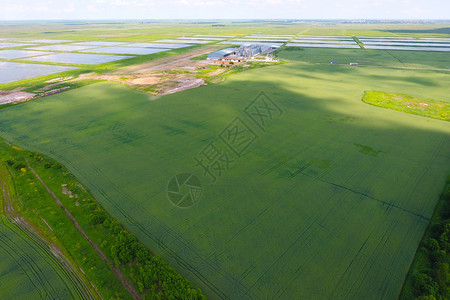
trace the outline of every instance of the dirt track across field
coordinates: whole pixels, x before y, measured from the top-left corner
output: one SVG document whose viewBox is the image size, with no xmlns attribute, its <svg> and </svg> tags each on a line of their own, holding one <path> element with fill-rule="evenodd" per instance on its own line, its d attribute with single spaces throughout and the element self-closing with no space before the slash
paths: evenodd
<svg viewBox="0 0 450 300">
<path fill-rule="evenodd" d="M 121 74 L 141 74 L 146 72 L 171 70 L 175 68 L 186 66 L 190 66 L 195 65 L 197 61 L 190 60 L 192 58 L 213 52 L 224 48 L 224 45 L 209 45 L 196 50 L 185 53 L 180 54 L 173 56 L 166 57 L 154 60 L 141 64 L 134 65 L 119 69 L 112 73 L 118 72 Z"/>
</svg>

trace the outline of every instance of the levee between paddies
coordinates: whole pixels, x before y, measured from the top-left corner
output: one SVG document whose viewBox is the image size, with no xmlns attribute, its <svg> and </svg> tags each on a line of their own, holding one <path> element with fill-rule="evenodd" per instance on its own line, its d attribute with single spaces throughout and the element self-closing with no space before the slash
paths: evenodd
<svg viewBox="0 0 450 300">
<path fill-rule="evenodd" d="M 207 86 L 151 100 L 145 95 L 118 84 L 100 83 L 0 111 L 0 135 L 18 145 L 50 155 L 69 168 L 105 207 L 154 252 L 160 255 L 213 299 L 395 299 L 401 288 L 417 247 L 437 201 L 449 169 L 450 128 L 446 122 L 369 106 L 360 100 L 364 90 L 391 90 L 426 97 L 421 80 L 435 82 L 430 98 L 443 100 L 448 74 L 414 71 L 417 81 L 401 80 L 412 76 L 413 71 L 403 70 L 392 72 L 379 68 L 335 68 L 329 65 L 315 65 L 296 62 L 291 52 L 291 63 L 237 74 L 222 84 Z"/>
</svg>

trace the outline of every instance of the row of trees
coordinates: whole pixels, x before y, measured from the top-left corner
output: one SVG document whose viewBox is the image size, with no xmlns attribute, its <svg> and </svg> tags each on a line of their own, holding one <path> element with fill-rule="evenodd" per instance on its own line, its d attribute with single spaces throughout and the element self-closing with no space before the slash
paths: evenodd
<svg viewBox="0 0 450 300">
<path fill-rule="evenodd" d="M 89 202 L 86 206 L 90 223 L 95 226 L 100 226 L 105 233 L 109 235 L 112 239 L 106 239 L 102 244 L 103 248 L 110 244 L 110 255 L 115 265 L 130 270 L 130 276 L 138 288 L 141 293 L 146 294 L 146 299 L 206 299 L 200 290 L 194 288 L 190 282 L 179 274 L 164 261 L 160 258 L 151 254 L 144 245 L 139 242 L 134 236 L 125 230 L 118 222 L 114 220 L 95 202 Z"/>
<path fill-rule="evenodd" d="M 446 189 L 443 194 L 443 206 L 438 209 L 439 216 L 435 217 L 440 221 L 430 227 L 430 237 L 426 239 L 419 250 L 423 255 L 425 261 L 421 262 L 421 266 L 416 274 L 414 278 L 414 293 L 418 299 L 425 300 L 439 300 L 450 299 L 450 271 L 449 267 L 450 261 L 450 184 L 447 184 Z"/>
<path fill-rule="evenodd" d="M 136 239 L 133 235 L 122 229 L 116 222 L 106 219 L 102 225 L 106 228 L 111 229 L 116 235 L 114 243 L 111 247 L 111 255 L 114 261 L 117 266 L 131 264 L 135 269 L 136 273 L 133 278 L 141 293 L 148 292 L 148 298 L 153 299 L 206 299 L 203 295 L 200 290 L 194 288 L 189 281 L 184 278 L 159 257 L 153 255 L 140 243 Z"/>
</svg>

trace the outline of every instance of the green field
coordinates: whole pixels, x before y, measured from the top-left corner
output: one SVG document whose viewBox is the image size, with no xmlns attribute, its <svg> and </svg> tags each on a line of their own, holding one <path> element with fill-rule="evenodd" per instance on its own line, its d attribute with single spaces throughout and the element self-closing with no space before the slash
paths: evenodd
<svg viewBox="0 0 450 300">
<path fill-rule="evenodd" d="M 428 117 L 448 121 L 450 121 L 450 103 L 446 102 L 429 99 L 417 98 L 412 96 L 401 94 L 393 94 L 376 91 L 366 91 L 362 98 L 362 102 L 376 106 L 404 112 Z"/>
<path fill-rule="evenodd" d="M 82 295 L 79 294 L 74 282 L 71 282 L 64 270 L 50 253 L 47 253 L 7 220 L 4 216 L 0 215 L 0 276 L 1 280 L 0 287 L 0 298 L 5 299 L 83 299 Z"/>
<path fill-rule="evenodd" d="M 360 100 L 365 90 L 377 90 L 448 102 L 449 62 L 447 53 L 345 49 L 293 49 L 279 52 L 280 58 L 289 63 L 235 74 L 225 82 L 154 99 L 118 84 L 100 83 L 0 110 L 0 135 L 19 146 L 49 155 L 66 166 L 92 193 L 101 204 L 152 251 L 161 256 L 211 298 L 252 299 L 393 299 L 397 297 L 450 169 L 450 128 L 447 122 L 371 106 Z M 381 24 L 375 32 L 372 26 L 337 25 L 328 29 L 292 25 L 272 26 L 245 23 L 215 30 L 203 25 L 178 28 L 177 35 L 200 33 L 292 33 L 317 34 L 388 35 L 389 26 Z M 203 190 L 200 200 L 190 208 L 179 208 L 169 201 L 166 191 L 169 180 L 175 175 L 186 172 L 193 173 L 200 179 Z M 239 157 L 229 149 L 219 137 L 237 116 L 252 129 L 254 141 Z M 225 151 L 231 159 L 214 183 L 194 161 L 211 142 Z M 280 109 L 261 128 L 250 119 L 245 110 L 263 90 Z M 115 40 L 141 41 L 147 26 L 130 25 L 126 28 L 107 25 Z M 102 24 L 96 24 L 82 32 L 90 40 L 103 33 Z M 162 25 L 158 34 L 150 32 L 152 40 L 175 33 L 173 27 Z M 80 32 L 55 34 L 52 38 L 77 38 Z M 359 67 L 347 66 L 351 62 L 359 62 Z"/>
</svg>

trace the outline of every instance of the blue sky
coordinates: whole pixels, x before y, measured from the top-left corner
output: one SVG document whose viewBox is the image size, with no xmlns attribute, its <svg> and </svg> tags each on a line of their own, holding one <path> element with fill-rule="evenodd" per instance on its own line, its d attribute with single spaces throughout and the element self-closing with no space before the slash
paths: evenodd
<svg viewBox="0 0 450 300">
<path fill-rule="evenodd" d="M 1 0 L 0 9 L 0 20 L 29 20 L 92 19 L 270 19 L 390 19 L 450 19 L 450 0 L 444 0 L 249 0 L 245 1 L 231 0 Z"/>
</svg>

